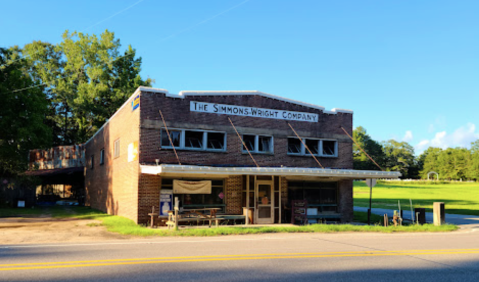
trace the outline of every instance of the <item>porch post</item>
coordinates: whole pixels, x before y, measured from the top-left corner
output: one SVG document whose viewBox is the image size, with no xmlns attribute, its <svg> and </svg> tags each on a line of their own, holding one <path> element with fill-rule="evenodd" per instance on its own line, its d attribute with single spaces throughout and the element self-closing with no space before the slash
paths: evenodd
<svg viewBox="0 0 479 282">
<path fill-rule="evenodd" d="M 249 204 L 250 186 L 250 176 L 248 175 L 246 175 L 246 208 L 245 221 L 245 225 L 249 225 L 249 210 L 250 202 Z"/>
</svg>

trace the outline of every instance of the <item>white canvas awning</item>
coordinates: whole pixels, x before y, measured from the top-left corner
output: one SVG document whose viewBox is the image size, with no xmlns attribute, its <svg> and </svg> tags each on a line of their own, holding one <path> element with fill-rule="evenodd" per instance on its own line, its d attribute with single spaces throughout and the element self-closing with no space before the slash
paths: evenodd
<svg viewBox="0 0 479 282">
<path fill-rule="evenodd" d="M 212 183 L 210 180 L 200 181 L 193 181 L 177 180 L 173 180 L 173 193 L 176 194 L 211 194 Z"/>
<path fill-rule="evenodd" d="M 263 167 L 259 168 L 255 167 L 214 167 L 206 166 L 180 165 L 162 164 L 160 165 L 140 165 L 141 173 L 146 174 L 169 176 L 187 175 L 194 176 L 217 176 L 240 175 L 257 175 L 280 176 L 298 176 L 321 177 L 347 178 L 352 179 L 364 179 L 368 178 L 381 179 L 396 179 L 401 176 L 401 172 L 391 171 L 374 171 L 362 170 L 340 169 L 333 169 L 286 167 Z"/>
</svg>

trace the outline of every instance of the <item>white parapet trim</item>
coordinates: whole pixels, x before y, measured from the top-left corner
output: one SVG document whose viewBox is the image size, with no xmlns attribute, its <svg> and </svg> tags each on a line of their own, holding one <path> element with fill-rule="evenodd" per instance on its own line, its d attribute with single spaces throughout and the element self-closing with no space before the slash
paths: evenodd
<svg viewBox="0 0 479 282">
<path fill-rule="evenodd" d="M 368 178 L 381 179 L 396 179 L 401 176 L 401 172 L 391 171 L 376 171 L 358 170 L 336 169 L 303 168 L 297 167 L 264 167 L 260 168 L 254 167 L 215 167 L 205 166 L 183 165 L 176 165 L 163 164 L 159 165 L 140 165 L 141 173 L 145 174 L 160 175 L 188 174 L 195 175 L 264 175 L 287 176 L 303 176 L 326 177 L 334 177 L 356 179 L 364 179 Z"/>
<path fill-rule="evenodd" d="M 255 90 L 217 90 L 219 91 L 211 90 L 202 91 L 196 90 L 185 90 L 181 91 L 177 94 L 170 93 L 165 89 L 160 89 L 145 87 L 138 87 L 138 90 L 158 93 L 162 93 L 166 94 L 166 97 L 183 99 L 188 96 L 227 96 L 231 95 L 235 96 L 242 95 L 255 95 L 273 99 L 281 101 L 299 105 L 307 107 L 321 110 L 327 114 L 331 114 L 344 113 L 353 114 L 352 110 L 333 108 L 331 111 L 325 110 L 325 107 L 308 103 L 271 94 Z"/>
</svg>

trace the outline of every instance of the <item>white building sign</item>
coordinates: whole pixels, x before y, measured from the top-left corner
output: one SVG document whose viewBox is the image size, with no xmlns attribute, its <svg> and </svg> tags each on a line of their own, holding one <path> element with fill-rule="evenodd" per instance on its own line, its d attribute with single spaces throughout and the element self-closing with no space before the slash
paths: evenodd
<svg viewBox="0 0 479 282">
<path fill-rule="evenodd" d="M 211 113 L 253 117 L 266 118 L 285 120 L 290 120 L 310 122 L 318 122 L 318 114 L 309 113 L 305 112 L 297 112 L 281 110 L 261 108 L 249 107 L 232 105 L 209 103 L 202 102 L 190 101 L 190 112 L 198 112 Z"/>
</svg>

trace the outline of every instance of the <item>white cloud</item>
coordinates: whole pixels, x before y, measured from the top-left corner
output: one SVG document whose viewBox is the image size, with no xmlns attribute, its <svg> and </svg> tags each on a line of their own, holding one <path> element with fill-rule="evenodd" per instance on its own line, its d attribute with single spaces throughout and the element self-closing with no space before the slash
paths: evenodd
<svg viewBox="0 0 479 282">
<path fill-rule="evenodd" d="M 436 133 L 433 139 L 429 140 L 426 139 L 419 142 L 415 147 L 416 152 L 419 154 L 430 146 L 434 147 L 438 147 L 444 149 L 451 147 L 461 147 L 470 148 L 471 143 L 479 139 L 479 132 L 476 132 L 476 126 L 472 123 L 468 123 L 466 126 L 462 126 L 457 129 L 451 134 L 449 134 L 445 131 L 440 132 Z"/>
<path fill-rule="evenodd" d="M 428 140 L 423 140 L 419 142 L 414 148 L 416 152 L 417 153 L 421 153 L 429 147 L 430 141 Z"/>
<path fill-rule="evenodd" d="M 406 132 L 402 140 L 402 141 L 407 142 L 409 142 L 413 140 L 413 136 L 412 131 L 409 130 L 407 131 Z"/>
</svg>

